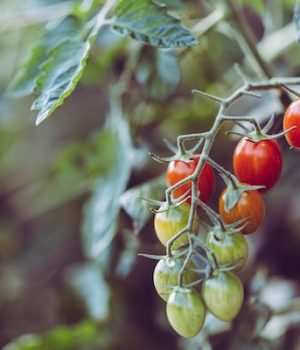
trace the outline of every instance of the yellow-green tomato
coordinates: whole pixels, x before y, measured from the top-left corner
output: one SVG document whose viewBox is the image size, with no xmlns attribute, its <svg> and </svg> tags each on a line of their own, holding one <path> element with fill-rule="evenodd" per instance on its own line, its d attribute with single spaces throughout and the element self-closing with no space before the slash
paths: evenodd
<svg viewBox="0 0 300 350">
<path fill-rule="evenodd" d="M 206 240 L 206 244 L 212 251 L 215 255 L 219 265 L 227 265 L 236 266 L 236 269 L 240 269 L 245 263 L 248 257 L 248 245 L 247 241 L 245 237 L 242 233 L 238 232 L 228 234 L 221 232 L 219 233 L 214 231 L 210 231 L 207 236 Z"/>
<path fill-rule="evenodd" d="M 159 261 L 156 266 L 154 270 L 153 277 L 154 285 L 158 294 L 163 300 L 168 301 L 168 296 L 172 293 L 173 289 L 177 286 L 179 273 L 184 263 L 184 259 L 180 258 L 167 258 Z M 186 269 L 183 274 L 183 284 L 185 285 L 196 281 L 199 277 L 197 273 L 193 271 L 187 270 L 197 267 L 191 262 L 189 262 Z"/>
<path fill-rule="evenodd" d="M 234 273 L 228 272 L 218 272 L 217 275 L 207 279 L 203 281 L 202 286 L 202 296 L 206 306 L 209 311 L 217 318 L 223 321 L 228 322 L 234 319 L 239 312 L 243 302 L 244 298 L 244 292 L 242 283 L 238 277 Z"/>
<path fill-rule="evenodd" d="M 200 294 L 193 289 L 183 288 L 178 288 L 173 291 L 170 295 L 167 304 L 167 316 L 170 323 L 172 327 L 177 333 L 183 337 L 191 338 L 197 335 L 201 331 L 205 318 L 206 314 L 206 310 Z"/>
<path fill-rule="evenodd" d="M 189 218 L 191 206 L 186 202 L 177 207 L 171 207 L 168 209 L 161 212 L 156 213 L 154 221 L 154 226 L 156 234 L 161 243 L 166 246 L 168 241 L 176 235 L 176 234 L 187 226 Z M 177 249 L 184 244 L 188 243 L 188 237 L 187 233 L 183 233 L 174 243 L 172 248 Z M 193 232 L 198 233 L 199 227 L 199 220 L 196 214 L 195 217 L 192 228 Z M 161 210 L 165 209 L 162 206 L 160 209 Z"/>
</svg>

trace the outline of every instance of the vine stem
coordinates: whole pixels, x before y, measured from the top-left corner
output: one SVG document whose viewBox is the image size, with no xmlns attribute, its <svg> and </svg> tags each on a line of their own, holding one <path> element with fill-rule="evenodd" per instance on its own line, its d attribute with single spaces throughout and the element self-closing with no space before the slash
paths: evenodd
<svg viewBox="0 0 300 350">
<path fill-rule="evenodd" d="M 215 162 L 211 160 L 209 156 L 215 139 L 223 123 L 229 121 L 247 122 L 252 124 L 258 133 L 262 131 L 256 119 L 252 117 L 240 116 L 226 116 L 226 109 L 242 97 L 249 94 L 249 92 L 277 89 L 283 89 L 281 84 L 290 85 L 296 85 L 300 84 L 300 77 L 296 78 L 275 78 L 260 82 L 249 82 L 244 75 L 243 77 L 244 85 L 236 90 L 229 96 L 226 98 L 222 98 L 197 90 L 193 90 L 193 93 L 211 99 L 220 104 L 219 109 L 213 124 L 210 130 L 206 132 L 196 133 L 184 135 L 180 135 L 177 139 L 177 145 L 179 149 L 179 156 L 185 151 L 184 143 L 187 141 L 196 140 L 204 140 L 202 151 L 199 157 L 199 161 L 192 175 L 185 178 L 170 187 L 166 190 L 166 199 L 169 206 L 173 203 L 172 194 L 175 189 L 188 182 L 192 182 L 191 208 L 188 222 L 185 228 L 181 230 L 167 242 L 167 254 L 170 258 L 172 255 L 172 245 L 177 239 L 187 232 L 190 236 L 195 218 L 197 203 L 199 194 L 197 190 L 199 177 L 206 161 L 211 163 L 211 165 L 217 169 L 217 171 L 226 176 L 230 181 L 234 181 L 232 174 Z M 209 257 L 210 253 L 204 245 L 203 248 Z M 255 93 L 252 97 L 258 97 Z"/>
</svg>

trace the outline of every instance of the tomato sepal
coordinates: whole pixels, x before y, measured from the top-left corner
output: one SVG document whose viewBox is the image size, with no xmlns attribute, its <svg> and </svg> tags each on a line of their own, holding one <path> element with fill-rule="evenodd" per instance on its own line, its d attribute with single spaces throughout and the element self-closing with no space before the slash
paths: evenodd
<svg viewBox="0 0 300 350">
<path fill-rule="evenodd" d="M 243 192 L 257 190 L 263 189 L 266 187 L 264 186 L 251 185 L 245 184 L 241 184 L 240 182 L 236 181 L 234 185 L 233 184 L 230 180 L 224 177 L 224 180 L 227 186 L 227 189 L 225 195 L 225 211 L 228 212 L 236 206 L 236 205 L 240 199 Z"/>
</svg>

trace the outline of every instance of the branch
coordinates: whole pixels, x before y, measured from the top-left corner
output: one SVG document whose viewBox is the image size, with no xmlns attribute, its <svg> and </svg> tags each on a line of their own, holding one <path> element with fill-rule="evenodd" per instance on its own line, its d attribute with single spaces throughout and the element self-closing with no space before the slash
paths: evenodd
<svg viewBox="0 0 300 350">
<path fill-rule="evenodd" d="M 171 239 L 167 245 L 167 252 L 168 256 L 172 256 L 171 249 L 173 244 L 180 236 L 186 232 L 190 235 L 192 231 L 192 226 L 196 213 L 199 193 L 197 193 L 198 187 L 198 180 L 206 161 L 210 163 L 216 170 L 231 181 L 234 187 L 238 184 L 232 174 L 220 166 L 209 157 L 213 143 L 223 123 L 227 121 L 242 122 L 247 122 L 253 125 L 257 133 L 261 133 L 262 129 L 256 119 L 252 117 L 242 116 L 226 116 L 226 109 L 242 97 L 254 91 L 262 91 L 276 89 L 282 89 L 282 84 L 287 85 L 296 85 L 300 84 L 300 77 L 296 78 L 275 78 L 259 82 L 252 82 L 239 70 L 239 74 L 244 82 L 243 86 L 234 91 L 231 95 L 226 98 L 222 98 L 197 90 L 193 90 L 193 93 L 209 98 L 220 104 L 220 106 L 214 122 L 210 130 L 206 132 L 196 133 L 178 136 L 177 140 L 178 154 L 180 155 L 189 154 L 184 145 L 185 141 L 198 140 L 203 140 L 204 143 L 198 164 L 193 174 L 185 178 L 168 188 L 165 193 L 167 202 L 170 206 L 172 203 L 172 192 L 177 188 L 189 182 L 192 182 L 191 208 L 187 226 Z M 257 98 L 257 94 L 251 94 L 251 96 Z"/>
</svg>

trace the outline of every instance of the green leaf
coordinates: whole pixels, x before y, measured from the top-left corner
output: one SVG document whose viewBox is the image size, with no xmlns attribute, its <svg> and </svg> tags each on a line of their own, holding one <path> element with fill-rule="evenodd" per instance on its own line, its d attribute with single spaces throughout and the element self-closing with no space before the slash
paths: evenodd
<svg viewBox="0 0 300 350">
<path fill-rule="evenodd" d="M 10 90 L 17 95 L 25 95 L 34 91 L 38 96 L 32 106 L 32 110 L 37 110 L 38 112 L 36 123 L 38 125 L 55 111 L 74 90 L 78 82 L 81 77 L 92 46 L 101 25 L 100 25 L 97 17 L 91 18 L 95 11 L 95 6 L 89 6 L 85 13 L 83 9 L 75 6 L 73 9 L 73 14 L 68 16 L 47 30 L 40 44 L 33 50 L 31 55 L 11 86 Z M 102 15 L 101 10 L 98 16 Z M 97 6 L 99 11 L 99 3 Z"/>
<path fill-rule="evenodd" d="M 41 66 L 49 57 L 48 53 L 56 47 L 60 45 L 69 38 L 79 38 L 83 23 L 76 17 L 71 15 L 49 27 L 43 36 L 40 43 L 34 48 L 32 50 L 24 65 L 17 74 L 8 88 L 8 91 L 16 97 L 23 96 L 33 93 L 34 91 L 39 92 L 36 86 L 36 81 L 41 73 Z"/>
<path fill-rule="evenodd" d="M 67 278 L 69 283 L 78 293 L 82 297 L 86 304 L 89 314 L 94 320 L 101 321 L 106 320 L 109 315 L 110 290 L 99 267 L 91 264 L 86 264 L 86 265 L 75 268 L 70 271 Z"/>
<path fill-rule="evenodd" d="M 95 258 L 108 247 L 117 231 L 119 208 L 120 210 L 119 199 L 125 190 L 131 172 L 133 149 L 131 142 L 129 127 L 120 110 L 118 108 L 114 109 L 104 129 L 105 134 L 109 133 L 111 136 L 111 142 L 101 151 L 105 153 L 111 152 L 112 159 L 110 171 L 106 174 L 105 178 L 101 178 L 98 182 L 90 199 L 85 208 L 83 227 L 83 234 L 85 253 L 90 257 Z"/>
<path fill-rule="evenodd" d="M 147 89 L 148 96 L 158 100 L 163 100 L 171 95 L 179 85 L 181 77 L 180 68 L 177 57 L 174 52 L 169 50 L 155 49 L 147 47 L 142 52 L 136 71 L 136 75 L 138 82 Z"/>
<path fill-rule="evenodd" d="M 55 111 L 74 90 L 82 74 L 91 46 L 90 41 L 82 42 L 75 40 L 68 40 L 49 52 L 50 57 L 41 67 L 42 72 L 36 82 L 36 87 L 40 94 L 34 102 L 32 106 L 32 110 L 37 110 L 38 112 L 36 123 L 38 125 Z"/>
<path fill-rule="evenodd" d="M 141 198 L 161 198 L 164 196 L 165 184 L 165 179 L 164 175 L 154 179 L 141 185 L 134 187 L 130 189 L 122 195 L 120 199 L 120 203 L 122 207 L 130 217 L 134 220 L 137 225 L 137 231 L 141 230 L 152 215 L 149 209 L 149 203 Z"/>
<path fill-rule="evenodd" d="M 169 14 L 166 7 L 158 3 L 151 0 L 119 0 L 114 10 L 115 19 L 113 23 L 113 28 L 119 33 L 126 36 L 129 36 L 139 41 L 153 46 L 169 48 L 176 48 L 180 47 L 193 46 L 198 44 L 198 42 L 189 30 L 183 26 L 181 24 L 179 20 Z"/>
</svg>

